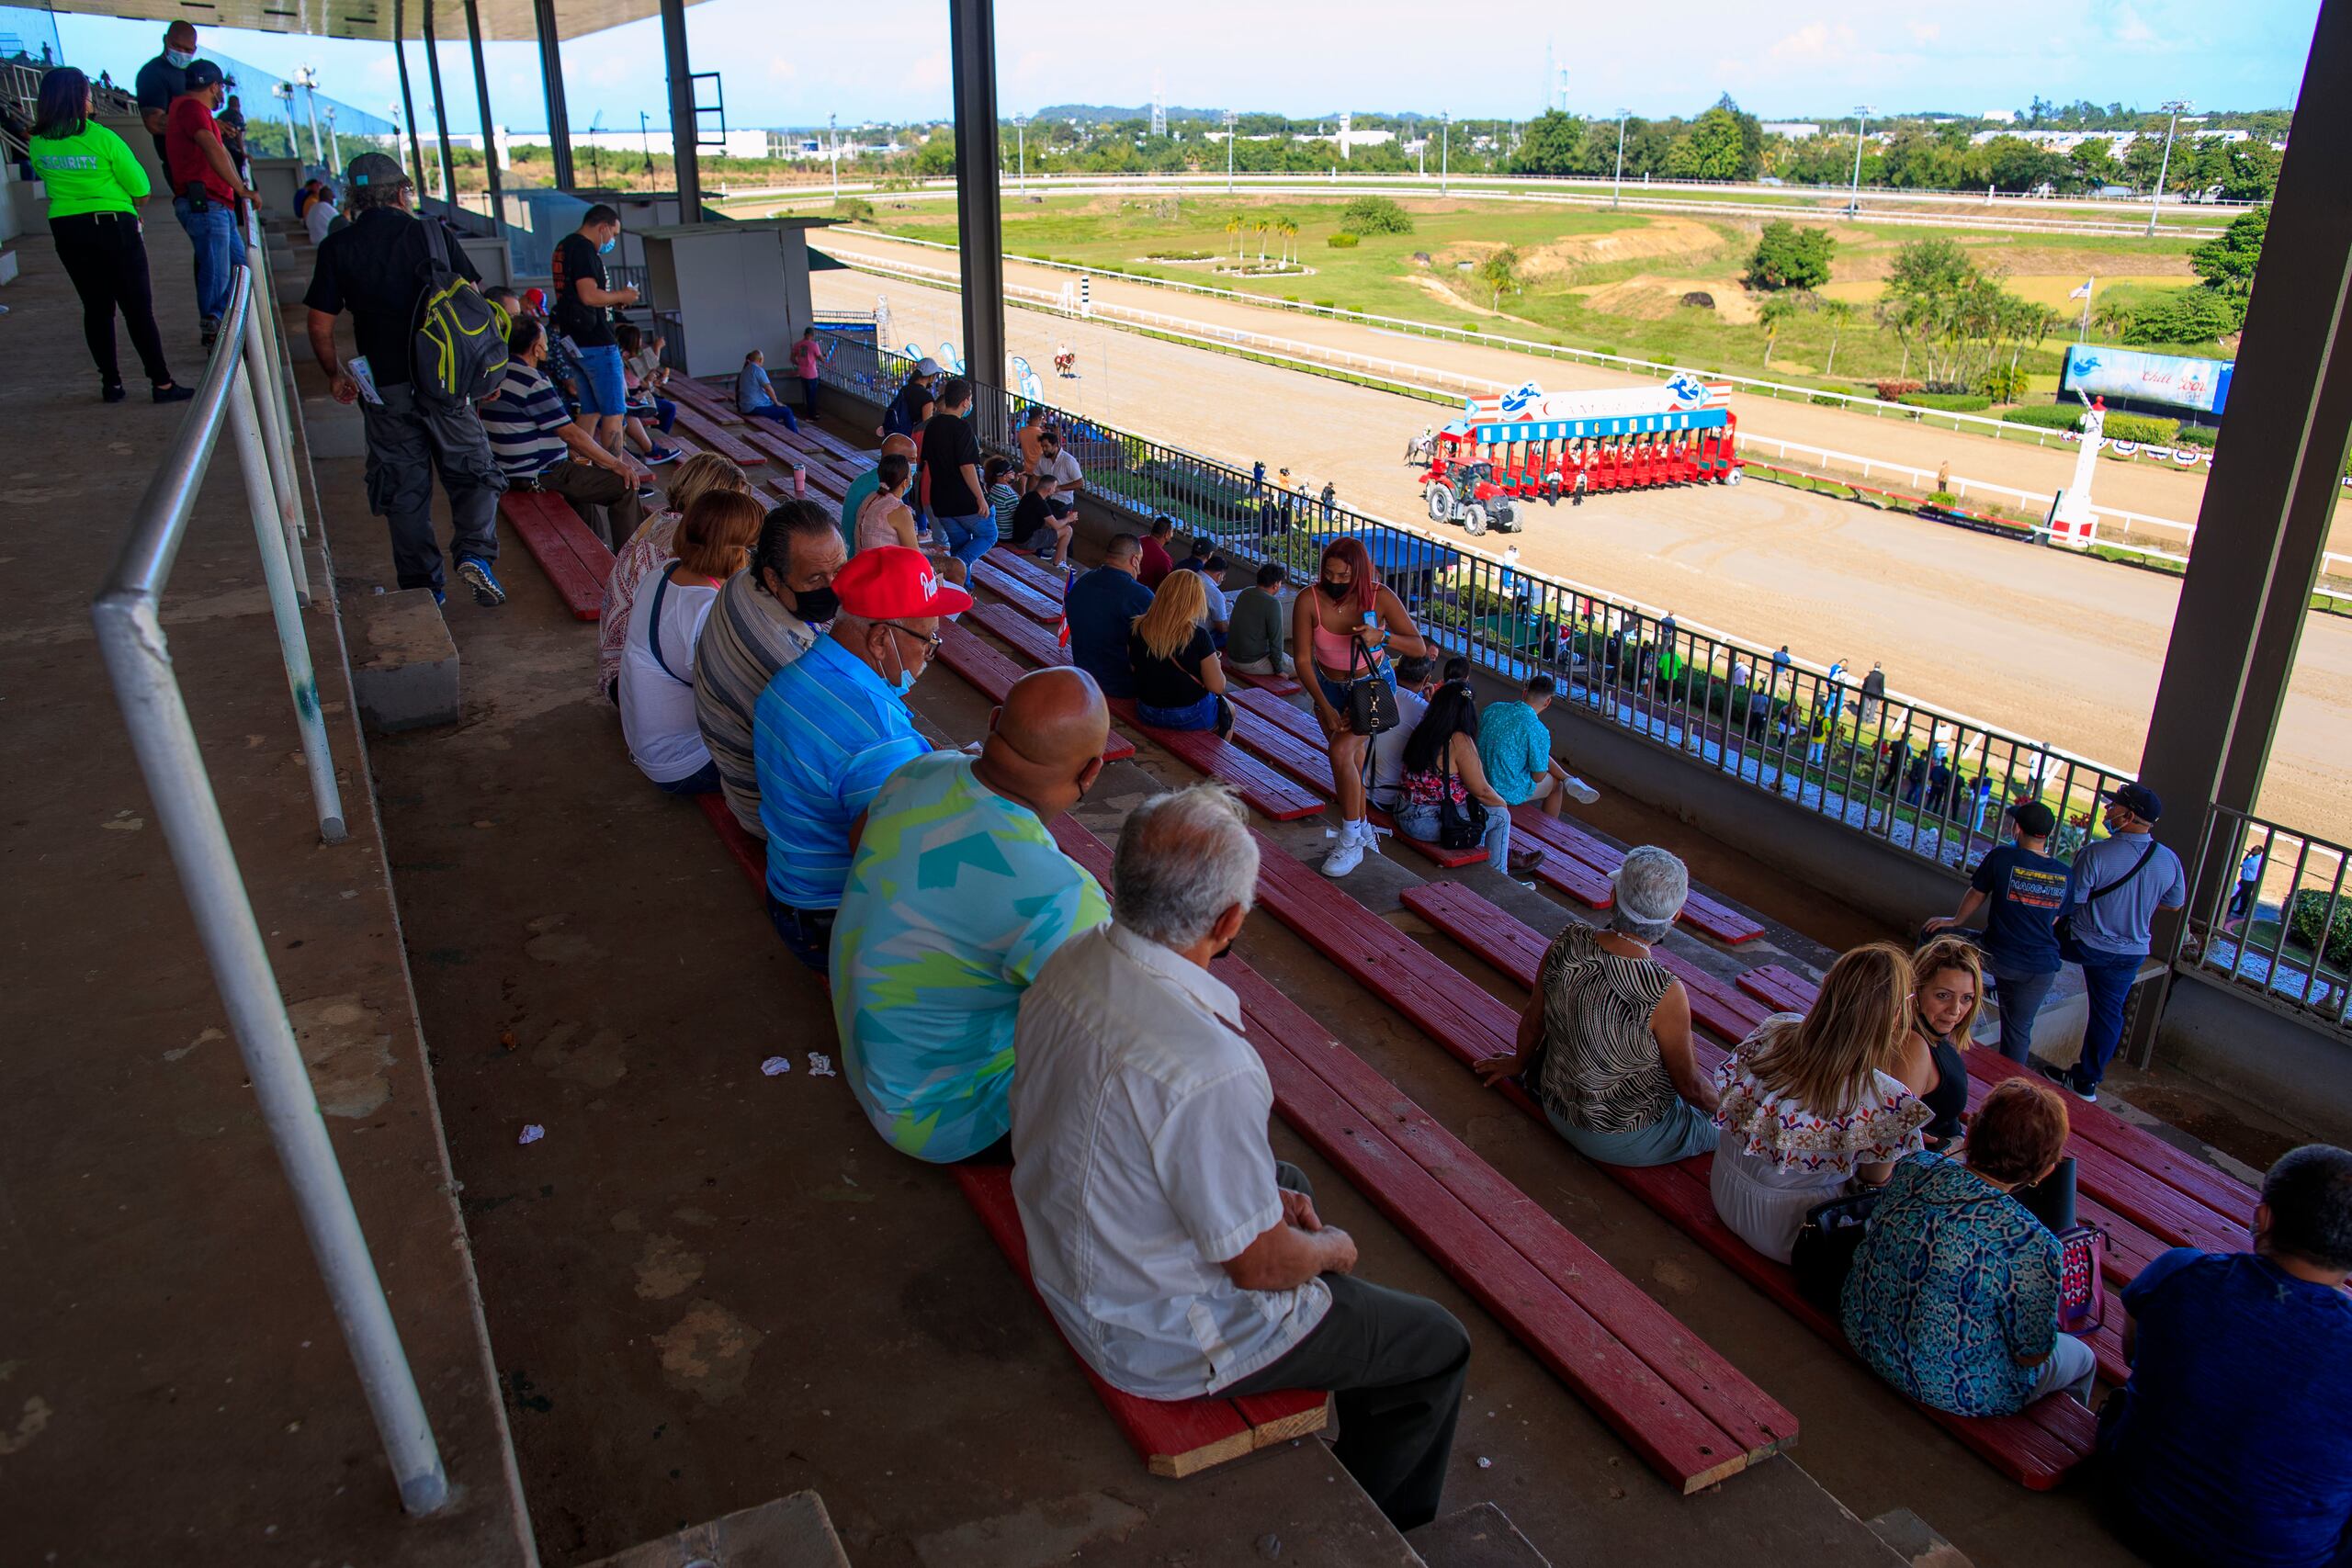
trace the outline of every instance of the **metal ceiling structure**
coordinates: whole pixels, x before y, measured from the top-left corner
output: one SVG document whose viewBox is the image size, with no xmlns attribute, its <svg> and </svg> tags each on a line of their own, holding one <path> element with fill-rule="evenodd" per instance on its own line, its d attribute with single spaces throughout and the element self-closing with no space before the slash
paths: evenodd
<svg viewBox="0 0 2352 1568">
<path fill-rule="evenodd" d="M 391 0 L 51 0 L 43 8 L 58 13 L 153 19 L 160 24 L 184 19 L 199 28 L 230 28 L 301 36 L 390 41 L 396 22 Z M 559 38 L 568 40 L 657 16 L 659 0 L 565 0 L 558 12 Z M 487 41 L 537 41 L 534 0 L 478 0 L 482 39 Z M 410 6 L 399 25 L 407 39 L 423 39 L 418 6 Z"/>
</svg>

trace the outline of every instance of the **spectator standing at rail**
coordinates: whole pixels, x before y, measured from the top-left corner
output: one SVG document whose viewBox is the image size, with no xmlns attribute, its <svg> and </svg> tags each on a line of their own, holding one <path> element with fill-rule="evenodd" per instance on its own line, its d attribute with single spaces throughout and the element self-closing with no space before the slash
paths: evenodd
<svg viewBox="0 0 2352 1568">
<path fill-rule="evenodd" d="M 1551 675 L 1539 673 L 1526 680 L 1520 701 L 1499 701 L 1489 705 L 1481 725 L 1478 748 L 1487 780 L 1510 805 L 1538 804 L 1547 817 L 1560 818 L 1566 798 L 1591 805 L 1600 794 L 1553 759 L 1550 732 L 1541 717 L 1555 699 L 1557 682 Z"/>
<path fill-rule="evenodd" d="M 792 345 L 789 355 L 795 373 L 800 381 L 805 416 L 814 420 L 818 414 L 819 389 L 826 352 L 814 326 L 810 324 Z"/>
<path fill-rule="evenodd" d="M 1367 852 L 1377 852 L 1377 839 L 1368 820 L 1364 777 L 1372 732 L 1357 708 L 1356 686 L 1368 683 L 1396 684 L 1393 660 L 1428 654 L 1428 644 L 1397 596 L 1381 580 L 1361 538 L 1340 537 L 1327 545 L 1320 557 L 1315 592 L 1299 593 L 1293 608 L 1292 648 L 1305 652 L 1301 672 L 1313 674 L 1307 685 L 1317 721 L 1327 739 L 1342 827 L 1321 868 L 1327 876 L 1342 876 L 1354 870 Z"/>
<path fill-rule="evenodd" d="M 728 580 L 696 644 L 695 679 L 697 724 L 718 772 L 723 793 L 738 822 L 754 838 L 765 839 L 757 766 L 755 727 L 758 703 L 775 674 L 811 649 L 836 615 L 840 603 L 831 584 L 847 562 L 842 539 L 825 507 L 806 499 L 788 499 L 772 509 L 764 519 L 747 570 Z"/>
<path fill-rule="evenodd" d="M 424 224 L 442 220 L 413 213 L 414 186 L 395 158 L 366 152 L 347 165 L 345 187 L 356 215 L 352 225 L 321 243 L 306 299 L 308 340 L 319 367 L 339 403 L 359 403 L 367 447 L 365 481 L 370 510 L 388 522 L 398 587 L 431 589 L 439 599 L 446 584 L 431 513 L 431 479 L 436 470 L 448 495 L 456 570 L 482 606 L 503 604 L 506 596 L 492 568 L 497 555 L 496 508 L 506 481 L 472 404 L 447 407 L 420 400 L 412 381 L 412 349 L 428 251 Z M 363 400 L 358 382 L 335 344 L 335 317 L 349 309 L 358 356 L 366 360 L 376 396 Z M 442 237 L 452 271 L 477 283 L 480 278 L 456 236 L 445 227 Z"/>
<path fill-rule="evenodd" d="M 1772 679 L 1771 692 L 1777 696 L 1782 679 L 1792 673 L 1792 662 L 1788 645 L 1782 644 L 1771 657 Z"/>
<path fill-rule="evenodd" d="M 2013 1063 L 2029 1064 L 2033 1023 L 2062 966 L 2053 925 L 2064 901 L 2071 868 L 2046 852 L 2056 820 L 2050 807 L 2038 800 L 2020 800 L 2007 807 L 2012 840 L 1987 852 L 1972 874 L 1970 886 L 1953 915 L 1927 920 L 1923 931 L 1934 933 L 1967 926 L 1983 913 L 1983 933 L 1977 937 L 2000 1014 L 2002 1055 Z"/>
<path fill-rule="evenodd" d="M 1717 1090 L 1696 1055 L 1688 991 L 1679 978 L 1651 955 L 1677 919 L 1689 892 L 1688 870 L 1679 858 L 1655 845 L 1633 849 L 1611 877 L 1613 900 L 1606 931 L 1570 921 L 1546 950 L 1529 1004 L 1521 1014 L 1515 1053 L 1478 1063 L 1476 1070 L 1490 1086 L 1526 1076 L 1555 1132 L 1581 1154 L 1605 1164 L 1643 1168 L 1670 1163 L 1714 1149 Z"/>
<path fill-rule="evenodd" d="M 1175 529 L 1174 520 L 1163 513 L 1155 516 L 1147 532 L 1139 541 L 1140 557 L 1137 576 L 1140 582 L 1147 588 L 1155 590 L 1174 567 L 1171 546 Z"/>
<path fill-rule="evenodd" d="M 878 434 L 887 436 L 894 434 L 918 438 L 936 411 L 933 391 L 944 374 L 943 367 L 933 358 L 925 357 L 920 360 L 886 411 Z"/>
<path fill-rule="evenodd" d="M 749 494 L 750 486 L 738 465 L 718 453 L 697 453 L 680 464 L 670 479 L 663 513 L 646 521 L 618 549 L 605 586 L 603 611 L 600 620 L 596 690 L 605 700 L 617 702 L 616 682 L 628 637 L 628 622 L 640 585 L 675 555 L 674 537 L 683 514 L 701 495 L 720 490 Z"/>
<path fill-rule="evenodd" d="M 1056 482 L 1051 509 L 1058 515 L 1074 521 L 1079 496 L 1084 491 L 1083 470 L 1074 456 L 1066 449 L 1061 433 L 1049 424 L 1040 434 L 1040 451 L 1035 472 L 1038 478 L 1052 478 Z"/>
<path fill-rule="evenodd" d="M 1049 825 L 1083 797 L 1101 773 L 1110 716 L 1098 688 L 1081 671 L 1059 667 L 1031 671 L 1013 682 L 978 754 L 937 750 L 904 762 L 873 797 L 844 886 L 830 958 L 843 1073 L 875 1129 L 899 1152 L 933 1163 L 1008 1160 L 1017 1011 L 1023 994 L 1062 943 L 1110 919 L 1099 885 L 1054 842 Z"/>
<path fill-rule="evenodd" d="M 1226 660 L 1227 668 L 1237 672 L 1273 676 L 1284 673 L 1283 612 L 1280 594 L 1287 577 L 1287 568 L 1271 560 L 1259 567 L 1254 583 L 1240 590 L 1234 597 L 1228 618 Z"/>
<path fill-rule="evenodd" d="M 962 377 L 949 377 L 941 388 L 937 411 L 923 428 L 922 439 L 924 508 L 942 544 L 969 570 L 996 544 L 997 528 L 987 501 L 983 472 L 985 458 L 970 423 L 974 394 L 971 383 Z"/>
<path fill-rule="evenodd" d="M 2270 1168 L 2254 1216 L 2252 1251 L 2234 1254 L 2173 1248 L 2146 1264 L 2122 1292 L 2132 1375 L 2102 1415 L 2098 1471 L 2109 1520 L 2130 1547 L 2167 1568 L 2340 1568 L 2352 1519 L 2352 1426 L 2343 1416 L 2352 1394 L 2352 1304 L 2342 1292 L 2352 1267 L 2352 1153 L 2321 1144 L 2291 1150 Z"/>
<path fill-rule="evenodd" d="M 1860 688 L 1860 722 L 1869 726 L 1877 720 L 1884 696 L 1886 683 L 1883 665 L 1874 661 L 1871 670 L 1863 678 Z"/>
<path fill-rule="evenodd" d="M 508 336 L 509 365 L 496 395 L 482 403 L 480 421 L 511 489 L 556 494 L 569 501 L 608 547 L 618 548 L 636 533 L 642 519 L 638 487 L 648 475 L 628 457 L 599 446 L 590 428 L 571 418 L 541 369 L 546 351 L 545 331 L 539 323 L 527 318 L 514 324 Z"/>
<path fill-rule="evenodd" d="M 1035 1285 L 1073 1348 L 1102 1378 L 1127 1393 L 1161 1401 L 1312 1387 L 1336 1392 L 1340 1434 L 1333 1454 L 1396 1528 L 1408 1530 L 1435 1517 L 1462 1401 L 1470 1342 L 1458 1322 L 1433 1303 L 1358 1280 L 1353 1240 L 1321 1221 L 1304 1174 L 1274 1160 L 1265 1134 L 1273 1099 L 1264 1066 L 1242 1032 L 1239 999 L 1209 968 L 1238 933 L 1252 903 L 1259 855 L 1237 800 L 1212 784 L 1150 799 L 1128 816 L 1116 851 L 1112 922 L 1065 942 L 1021 1000 L 1011 1099 L 1015 1191 Z"/>
<path fill-rule="evenodd" d="M 2120 1041 L 2129 993 L 2142 962 L 2149 955 L 2153 923 L 2158 911 L 2185 908 L 2188 893 L 2180 859 L 2169 847 L 2155 842 L 2151 834 L 2164 809 L 2160 797 L 2144 784 L 2131 782 L 2107 795 L 2104 815 L 2109 837 L 2086 845 L 2074 858 L 2061 931 L 2061 953 L 2082 967 L 2088 1013 L 2081 1057 L 2071 1068 L 2043 1070 L 2086 1102 L 2097 1102 L 2098 1085 Z"/>
<path fill-rule="evenodd" d="M 1114 534 L 1105 546 L 1102 565 L 1074 580 L 1065 594 L 1065 618 L 1072 663 L 1091 675 L 1108 698 L 1127 698 L 1136 695 L 1136 683 L 1128 651 L 1128 637 L 1136 619 L 1150 608 L 1155 595 L 1138 581 L 1142 544 L 1133 533 Z"/>
<path fill-rule="evenodd" d="M 2230 908 L 2230 918 L 2240 921 L 2249 919 L 2256 909 L 2267 858 L 2265 846 L 2261 844 L 2249 845 L 2241 862 Z"/>
<path fill-rule="evenodd" d="M 119 135 L 92 118 L 92 92 L 85 73 L 63 66 L 42 76 L 34 123 L 28 141 L 33 175 L 47 186 L 49 225 L 58 256 L 81 301 L 85 342 L 101 379 L 101 400 L 119 403 L 126 396 L 116 350 L 115 316 L 119 311 L 151 387 L 152 402 L 166 403 L 192 399 L 195 389 L 176 384 L 170 371 L 153 309 L 150 274 L 136 204 L 151 191 L 144 167 Z"/>
<path fill-rule="evenodd" d="M 826 637 L 778 671 L 756 703 L 754 750 L 761 813 L 768 842 L 766 893 L 773 925 L 794 956 L 820 975 L 827 974 L 831 941 L 855 839 L 871 799 L 900 764 L 931 750 L 906 710 L 906 697 L 937 649 L 940 618 L 970 608 L 971 596 L 945 581 L 921 554 L 896 546 L 863 551 L 832 579 L 839 607 Z"/>
<path fill-rule="evenodd" d="M 198 37 L 195 26 L 184 20 L 172 22 L 164 35 L 162 51 L 141 66 L 135 76 L 135 94 L 142 122 L 153 140 L 159 163 L 169 177 L 170 165 L 166 150 L 167 114 L 173 101 L 185 91 L 185 72 L 198 59 Z"/>
<path fill-rule="evenodd" d="M 1327 522 L 1336 519 L 1337 514 L 1335 484 L 1328 479 L 1320 492 L 1319 498 L 1323 516 Z"/>
<path fill-rule="evenodd" d="M 1842 657 L 1832 663 L 1826 675 L 1824 705 L 1833 726 L 1842 711 L 1846 697 L 1846 686 L 1844 679 L 1848 663 Z"/>
<path fill-rule="evenodd" d="M 691 504 L 675 531 L 676 558 L 663 567 L 631 608 L 616 698 L 629 756 L 645 776 L 665 793 L 683 795 L 710 793 L 720 788 L 718 773 L 697 728 L 694 678 L 695 646 L 723 584 L 741 570 L 763 522 L 761 503 L 745 491 L 707 491 Z"/>
<path fill-rule="evenodd" d="M 616 209 L 599 203 L 588 209 L 578 230 L 557 244 L 550 264 L 555 286 L 551 323 L 570 339 L 581 370 L 580 395 L 583 412 L 594 417 L 596 442 L 610 451 L 621 451 L 628 398 L 620 352 L 614 331 L 615 310 L 637 303 L 639 296 L 634 287 L 610 288 L 605 260 L 616 251 L 622 224 Z"/>
<path fill-rule="evenodd" d="M 258 203 L 259 196 L 240 178 L 220 137 L 214 116 L 224 92 L 221 69 L 213 62 L 198 60 L 182 72 L 183 90 L 166 111 L 166 166 L 171 181 L 174 211 L 196 252 L 197 292 L 204 348 L 210 350 L 231 299 L 235 271 L 245 265 L 246 255 L 238 204 L 242 200 Z"/>
</svg>

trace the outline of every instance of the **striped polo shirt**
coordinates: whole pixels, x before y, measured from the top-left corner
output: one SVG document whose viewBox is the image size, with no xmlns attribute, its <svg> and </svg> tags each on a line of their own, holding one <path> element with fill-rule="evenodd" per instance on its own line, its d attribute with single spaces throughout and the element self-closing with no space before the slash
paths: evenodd
<svg viewBox="0 0 2352 1568">
<path fill-rule="evenodd" d="M 819 632 L 792 614 L 760 582 L 754 570 L 738 571 L 725 585 L 696 644 L 695 679 L 697 720 L 707 748 L 718 768 L 727 801 L 740 824 L 752 836 L 765 838 L 754 755 L 754 709 L 777 671 L 801 657 L 818 639 Z"/>
<path fill-rule="evenodd" d="M 496 395 L 479 404 L 479 415 L 492 448 L 504 473 L 514 479 L 535 477 L 570 454 L 559 432 L 573 422 L 548 378 L 516 360 L 512 362 Z"/>
</svg>

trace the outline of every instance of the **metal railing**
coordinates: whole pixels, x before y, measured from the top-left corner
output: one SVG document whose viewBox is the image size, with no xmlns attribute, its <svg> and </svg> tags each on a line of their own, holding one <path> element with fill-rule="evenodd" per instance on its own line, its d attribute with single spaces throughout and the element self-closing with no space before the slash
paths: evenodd
<svg viewBox="0 0 2352 1568">
<path fill-rule="evenodd" d="M 322 839 L 331 845 L 345 840 L 345 819 L 300 612 L 301 509 L 288 436 L 294 427 L 277 310 L 256 305 L 277 298 L 268 279 L 266 249 L 256 220 L 247 230 L 247 265 L 234 269 L 231 299 L 200 388 L 132 515 L 130 533 L 92 607 L 96 637 L 138 761 L 258 1102 L 408 1512 L 422 1515 L 442 1506 L 449 1491 L 437 1447 L 332 1145 L 209 775 L 168 648 L 159 607 L 225 424 L 234 446 Z"/>
<path fill-rule="evenodd" d="M 2177 964 L 2182 970 L 2217 976 L 2275 1010 L 2352 1038 L 2346 1001 L 2352 998 L 2352 898 L 2346 898 L 2346 848 L 2305 836 L 2252 814 L 2217 806 L 2209 808 L 2189 886 L 2210 889 L 2187 918 Z"/>
<path fill-rule="evenodd" d="M 1303 491 L 1280 491 L 1265 477 L 1056 409 L 1066 448 L 1081 465 L 1087 494 L 1142 523 L 1167 514 L 1191 534 L 1209 536 L 1235 561 L 1281 560 L 1301 582 L 1315 571 L 1324 543 L 1343 533 L 1363 539 L 1389 584 L 1438 644 L 1510 679 L 1552 673 L 1565 703 L 1750 786 L 1944 867 L 1961 870 L 2004 838 L 2006 807 L 2027 798 L 2045 801 L 2063 818 L 2052 852 L 2070 856 L 2090 835 L 2098 797 L 2132 775 L 1895 692 L 1864 690 L 1864 677 L 1821 669 L 1605 591 L 1517 567 L 1512 551 L 1500 558 L 1425 536 Z M 824 363 L 827 383 L 878 404 L 888 402 L 913 366 L 905 355 L 843 340 Z M 973 432 L 989 450 L 1012 454 L 1015 420 L 1031 401 L 977 381 Z"/>
</svg>

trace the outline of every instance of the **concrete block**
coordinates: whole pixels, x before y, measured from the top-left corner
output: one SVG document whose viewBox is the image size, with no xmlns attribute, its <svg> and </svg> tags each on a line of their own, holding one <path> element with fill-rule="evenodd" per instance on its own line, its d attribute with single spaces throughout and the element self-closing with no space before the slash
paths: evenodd
<svg viewBox="0 0 2352 1568">
<path fill-rule="evenodd" d="M 277 304 L 285 305 L 300 303 L 307 292 L 311 278 L 309 272 L 294 265 L 283 258 L 273 258 L 272 273 Z"/>
<path fill-rule="evenodd" d="M 799 1492 L 632 1548 L 586 1566 L 590 1568 L 851 1568 L 849 1560 L 816 1492 Z"/>
<path fill-rule="evenodd" d="M 365 457 L 365 423 L 356 403 L 345 405 L 330 397 L 314 397 L 302 400 L 303 420 L 312 459 Z"/>
<path fill-rule="evenodd" d="M 19 275 L 20 268 L 17 254 L 14 250 L 0 251 L 0 286 L 14 282 Z"/>
<path fill-rule="evenodd" d="M 365 723 L 377 731 L 392 732 L 456 722 L 460 715 L 459 657 L 430 590 L 415 589 L 385 594 L 346 597 L 344 606 L 355 697 Z"/>
</svg>

